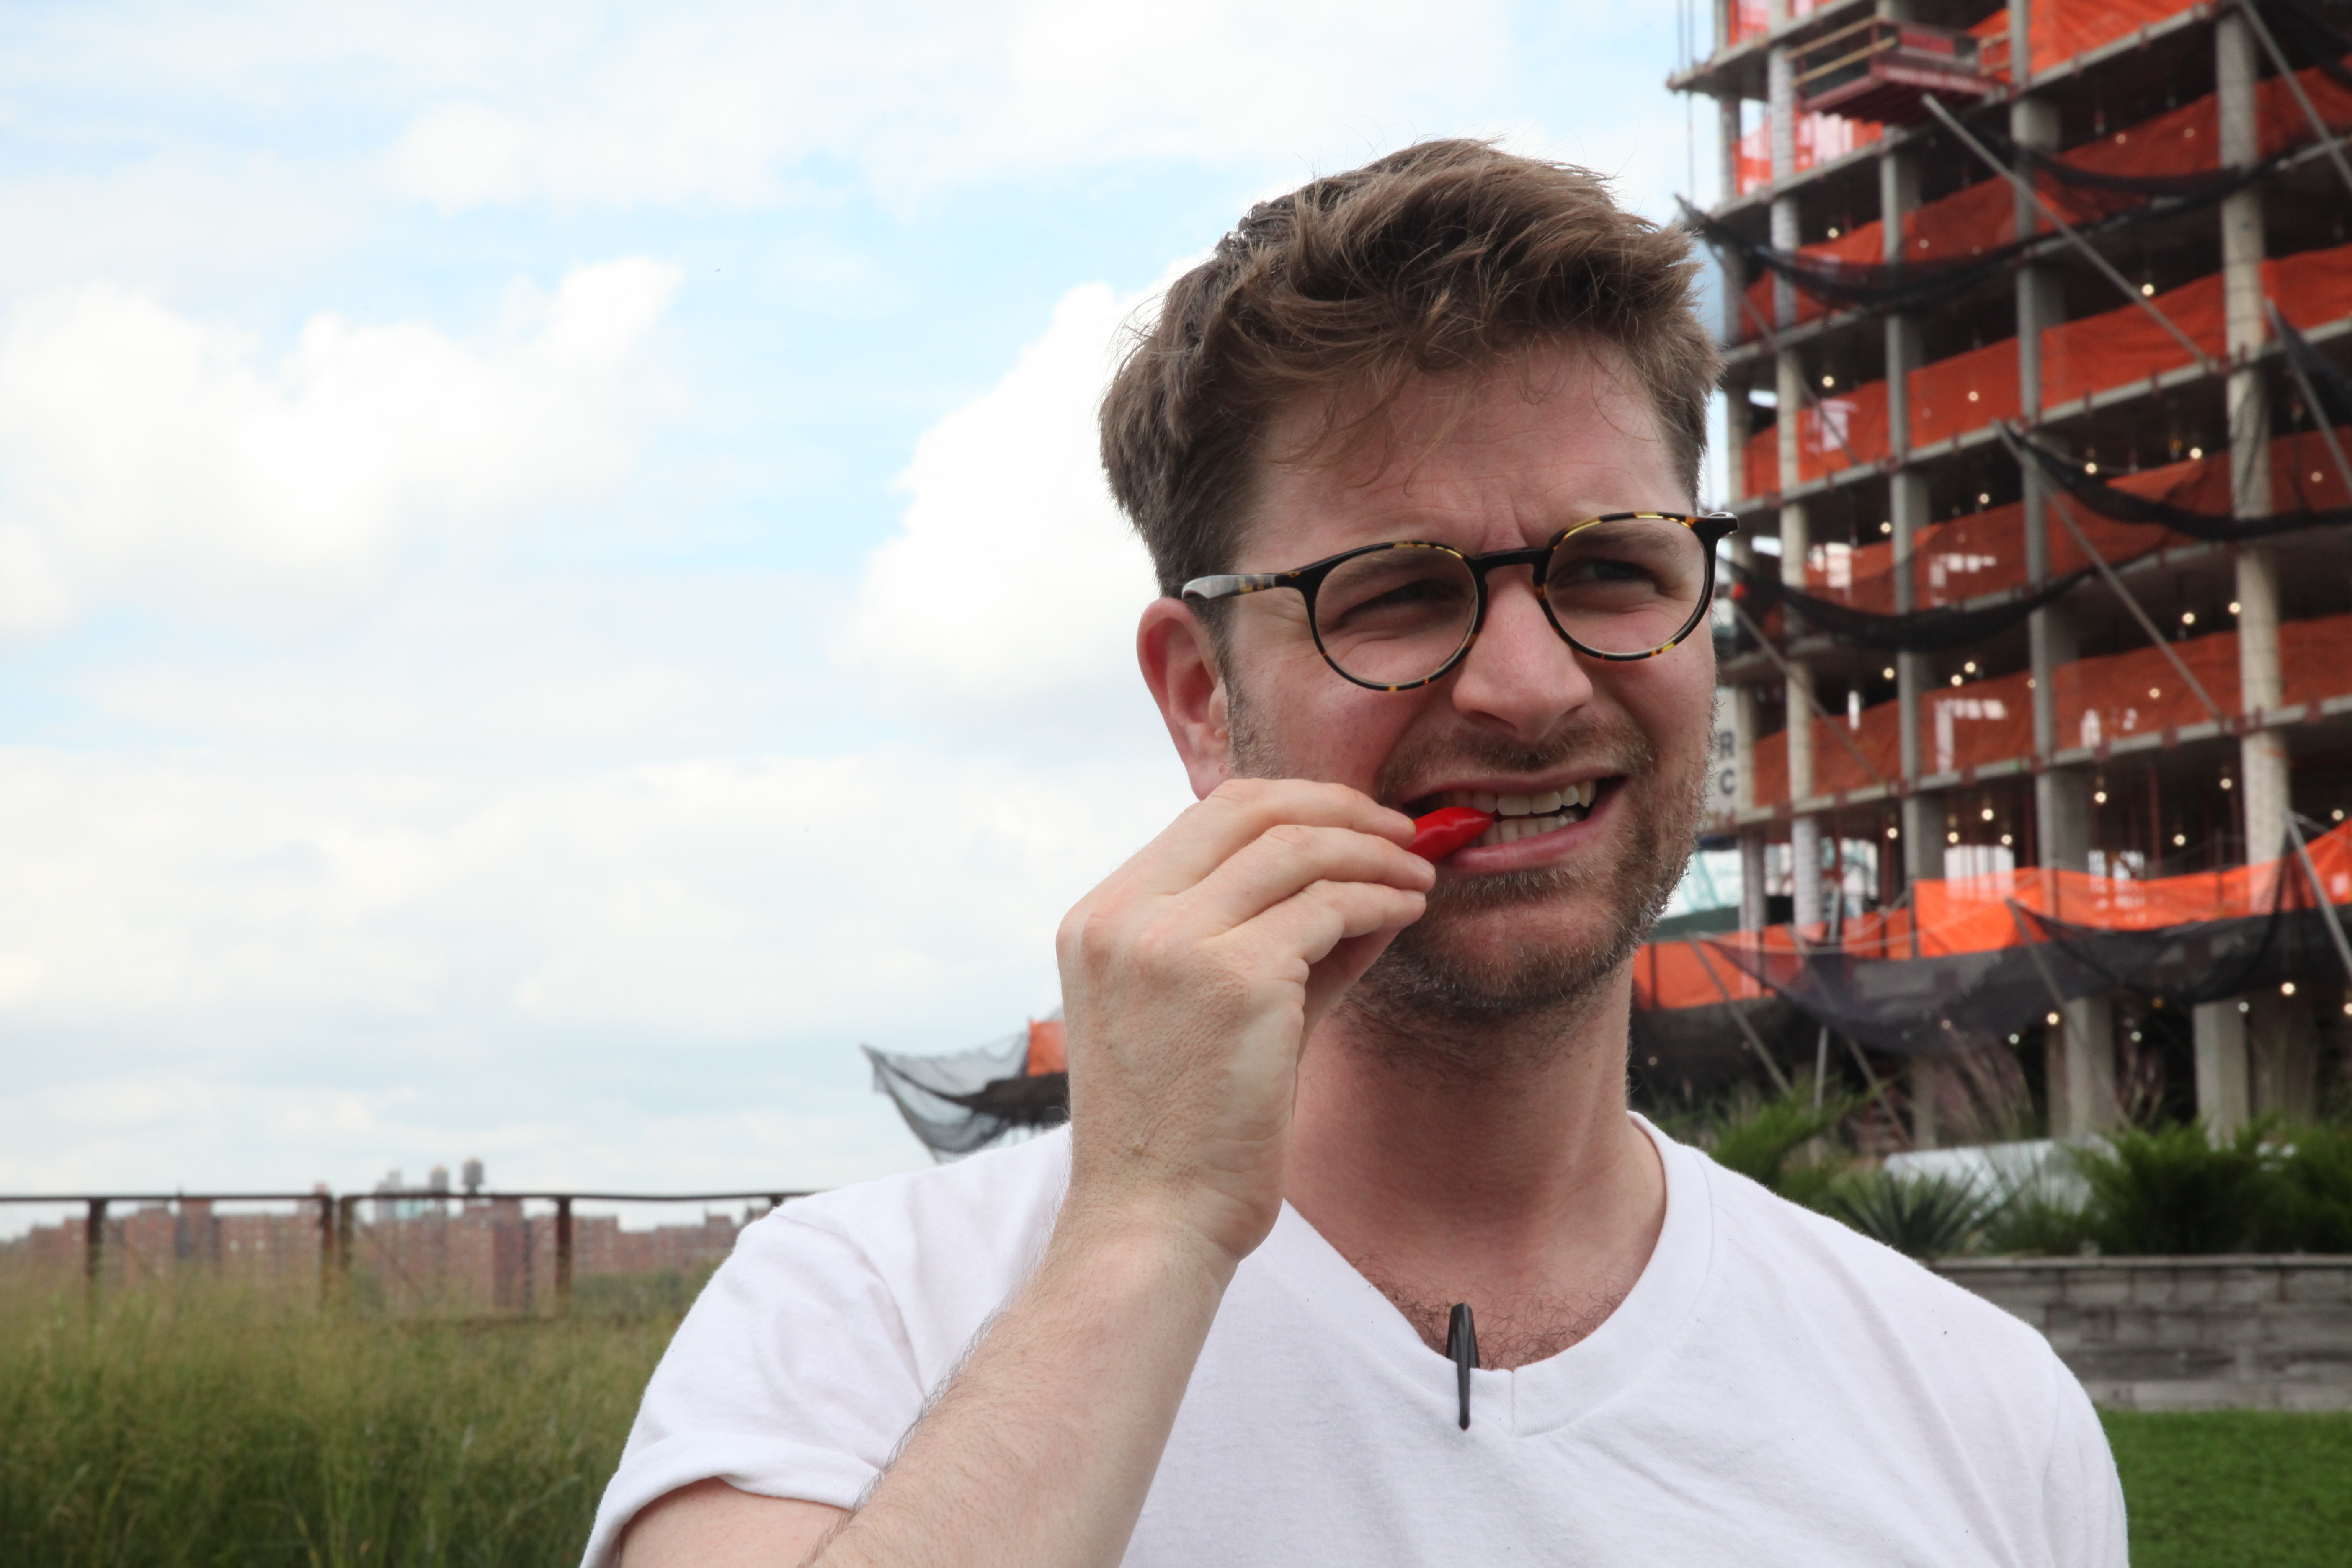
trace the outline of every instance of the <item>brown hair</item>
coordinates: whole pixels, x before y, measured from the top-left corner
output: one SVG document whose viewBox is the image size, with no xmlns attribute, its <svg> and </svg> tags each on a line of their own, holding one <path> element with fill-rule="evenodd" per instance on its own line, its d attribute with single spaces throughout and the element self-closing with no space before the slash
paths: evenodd
<svg viewBox="0 0 2352 1568">
<path fill-rule="evenodd" d="M 1173 595 L 1187 579 L 1228 569 L 1263 436 L 1280 407 L 1297 396 L 1369 395 L 1373 413 L 1384 409 L 1411 376 L 1488 368 L 1538 346 L 1582 338 L 1612 345 L 1653 401 L 1680 475 L 1694 491 L 1719 357 L 1691 306 L 1696 268 L 1686 237 L 1618 207 L 1601 177 L 1584 169 L 1508 154 L 1482 141 L 1424 142 L 1253 208 L 1207 260 L 1175 281 L 1149 331 L 1139 331 L 1100 408 L 1101 453 L 1113 492 L 1150 550 L 1162 592 Z"/>
</svg>

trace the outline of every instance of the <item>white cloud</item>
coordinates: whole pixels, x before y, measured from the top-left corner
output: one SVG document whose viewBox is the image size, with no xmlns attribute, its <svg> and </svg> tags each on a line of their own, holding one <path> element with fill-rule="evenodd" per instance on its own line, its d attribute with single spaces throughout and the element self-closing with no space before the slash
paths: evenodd
<svg viewBox="0 0 2352 1568">
<path fill-rule="evenodd" d="M 887 748 L 843 758 L 722 759 L 508 779 L 212 758 L 0 752 L 0 858 L 19 895 L 0 905 L 0 1024 L 17 1043 L 0 1097 L 0 1175 L 70 1155 L 100 1183 L 354 1180 L 373 1164 L 499 1149 L 517 1173 L 672 1187 L 693 1177 L 835 1182 L 872 1173 L 917 1152 L 864 1093 L 856 1042 L 937 1049 L 992 1035 L 1054 1005 L 1052 930 L 1065 909 L 1183 804 L 1181 777 L 1163 762 L 989 761 L 929 749 Z M 366 1105 L 362 1126 L 292 1125 L 289 1106 Z"/>
<path fill-rule="evenodd" d="M 1524 9 L 1497 0 L 1465 0 L 1442 18 L 1405 0 L 1202 0 L 1106 5 L 1083 0 L 1007 0 L 992 6 L 917 2 L 841 8 L 809 4 L 573 7 L 560 20 L 537 6 L 471 7 L 436 22 L 444 47 L 411 67 L 428 103 L 412 111 L 386 159 L 395 186 L 447 208 L 530 200 L 572 208 L 681 202 L 761 205 L 794 193 L 812 164 L 845 164 L 896 200 L 959 182 L 1159 162 L 1275 164 L 1286 175 L 1346 165 L 1423 134 L 1542 132 L 1506 110 L 1538 95 Z M 1570 121 L 1595 128 L 1581 151 L 1612 167 L 1634 156 L 1653 129 L 1633 100 L 1655 98 L 1667 51 L 1662 26 L 1589 0 L 1565 20 L 1580 46 Z M 1604 55 L 1635 30 L 1659 63 L 1637 79 L 1601 68 Z"/>
<path fill-rule="evenodd" d="M 932 1027 L 968 1015 L 968 994 L 1012 984 L 1051 1001 L 1051 931 L 1065 909 L 1181 805 L 1181 779 L 1165 761 L 983 760 L 928 749 L 890 747 L 846 757 L 710 760 L 505 779 L 193 758 L 0 752 L 0 856 L 20 894 L 0 908 L 0 1014 L 19 1027 L 179 1024 L 200 1033 L 215 1016 L 257 1019 L 257 1039 L 321 1012 L 436 1036 L 481 1029 L 649 1033 L 676 1042 L 738 1042 L 826 1031 Z"/>
<path fill-rule="evenodd" d="M 556 500 L 580 500 L 611 489 L 627 470 L 647 402 L 638 388 L 646 342 L 678 281 L 674 268 L 636 257 L 574 269 L 550 293 L 518 283 L 497 331 L 474 343 L 421 323 L 368 327 L 329 313 L 312 318 L 283 357 L 266 364 L 251 337 L 177 313 L 145 294 L 99 282 L 50 290 L 17 303 L 0 335 L 0 557 L 12 584 L 0 594 L 0 635 L 49 631 L 92 601 L 116 595 L 172 610 L 297 623 L 376 584 L 415 531 L 513 519 Z"/>
<path fill-rule="evenodd" d="M 896 700 L 948 724 L 1049 729 L 1064 739 L 1106 725 L 1123 737 L 1150 723 L 1149 704 L 1130 652 L 1138 613 L 1157 593 L 1147 553 L 1110 499 L 1097 457 L 1095 412 L 1113 366 L 1122 324 L 1150 293 L 1121 298 L 1101 284 L 1074 288 L 1056 306 L 1045 332 L 988 394 L 942 417 L 922 436 L 898 488 L 909 498 L 900 531 L 876 550 L 851 610 L 844 641 L 850 664 L 878 674 Z"/>
</svg>

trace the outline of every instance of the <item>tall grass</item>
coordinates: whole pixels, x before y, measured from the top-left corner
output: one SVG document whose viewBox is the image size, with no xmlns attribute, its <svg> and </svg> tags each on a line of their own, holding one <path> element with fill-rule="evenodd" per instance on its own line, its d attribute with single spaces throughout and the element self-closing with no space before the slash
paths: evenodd
<svg viewBox="0 0 2352 1568">
<path fill-rule="evenodd" d="M 0 1288 L 0 1563 L 57 1568 L 142 1568 L 146 1565 L 335 1568 L 574 1564 L 644 1384 L 677 1322 L 675 1315 L 466 1324 L 375 1319 L 200 1280 L 110 1299 L 90 1314 L 79 1292 Z"/>
</svg>

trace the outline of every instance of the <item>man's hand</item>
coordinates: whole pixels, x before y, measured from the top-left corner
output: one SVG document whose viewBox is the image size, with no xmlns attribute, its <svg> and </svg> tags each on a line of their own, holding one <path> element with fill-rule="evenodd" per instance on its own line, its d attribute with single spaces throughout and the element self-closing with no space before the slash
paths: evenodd
<svg viewBox="0 0 2352 1568">
<path fill-rule="evenodd" d="M 1204 1244 L 1228 1268 L 1263 1241 L 1278 1214 L 1297 1061 L 1305 1037 L 1402 928 L 1421 916 L 1434 868 L 1411 852 L 1412 820 L 1341 784 L 1242 779 L 1221 785 L 1080 902 L 1063 922 L 1058 941 L 1072 1082 L 1074 1165 L 1065 1227 L 1101 1225 Z"/>
<path fill-rule="evenodd" d="M 718 1481 L 683 1489 L 650 1508 L 627 1541 L 627 1568 L 762 1562 L 830 1568 L 894 1568 L 908 1563 L 1019 1563 L 1024 1568 L 1113 1568 L 1126 1550 L 1196 1360 L 1236 1264 L 1267 1234 L 1279 1209 L 1297 1066 L 1305 1037 L 1402 927 L 1421 915 L 1434 868 L 1408 852 L 1411 821 L 1345 786 L 1246 780 L 1223 785 L 1089 895 L 1065 921 L 1059 938 L 1075 1105 L 1072 1185 L 1043 1260 L 917 1426 L 866 1500 L 853 1513 L 740 1495 Z"/>
</svg>

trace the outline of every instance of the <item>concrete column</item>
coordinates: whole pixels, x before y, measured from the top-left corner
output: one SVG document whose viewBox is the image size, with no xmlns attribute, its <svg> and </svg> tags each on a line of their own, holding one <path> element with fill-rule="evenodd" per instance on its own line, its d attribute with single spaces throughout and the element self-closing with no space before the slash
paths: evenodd
<svg viewBox="0 0 2352 1568">
<path fill-rule="evenodd" d="M 2267 340 L 2260 271 L 2265 247 L 2262 189 L 2258 184 L 2224 199 L 2221 211 L 2226 345 L 2233 363 Z M 2242 706 L 2251 714 L 2280 705 L 2282 690 L 2278 646 L 2278 598 L 2275 557 L 2267 544 L 2240 547 L 2236 565 Z M 2243 16 L 2231 11 L 2216 22 L 2216 76 L 2221 159 L 2224 164 L 2250 163 L 2260 156 L 2256 92 L 2260 66 L 2260 47 Z M 2264 515 L 2272 509 L 2268 451 L 2271 432 L 2267 389 L 2259 369 L 2250 364 L 2231 374 L 2227 388 L 2234 511 L 2240 518 Z M 2275 858 L 2284 845 L 2289 784 L 2284 738 L 2273 731 L 2255 730 L 2242 738 L 2241 788 L 2248 861 Z"/>
<path fill-rule="evenodd" d="M 1822 844 L 1819 816 L 1800 815 L 1792 819 L 1790 843 L 1793 919 L 1799 925 L 1810 925 L 1826 920 L 1824 880 L 1822 875 Z"/>
<path fill-rule="evenodd" d="M 2102 994 L 2070 1001 L 2062 1010 L 2062 1026 L 2053 1049 L 2062 1058 L 2062 1070 L 2052 1075 L 2052 1123 L 2054 1135 L 2079 1138 L 2116 1126 L 2121 1118 L 2116 1097 L 2113 1010 L 2108 996 Z"/>
<path fill-rule="evenodd" d="M 1719 146 L 1719 202 L 1729 202 L 1738 195 L 1739 151 L 1742 135 L 1741 99 L 1737 92 L 1727 92 L 1717 100 Z M 1727 301 L 1735 322 L 1737 319 L 1737 305 Z"/>
<path fill-rule="evenodd" d="M 1775 192 L 1796 173 L 1796 121 L 1793 66 L 1786 47 L 1771 47 L 1767 58 L 1771 176 Z M 1801 241 L 1796 198 L 1776 195 L 1771 203 L 1769 240 L 1774 247 L 1792 251 Z M 1775 326 L 1784 329 L 1796 323 L 1795 287 L 1789 279 L 1775 275 Z M 1772 10 L 1775 28 L 1786 20 L 1784 0 L 1774 0 Z M 1782 418 L 1790 416 L 1790 405 L 1782 405 Z M 1793 474 L 1784 473 L 1783 486 L 1791 481 Z"/>
<path fill-rule="evenodd" d="M 1940 1105 L 1949 1079 L 1948 1065 L 1936 1057 L 1913 1058 L 1908 1068 L 1913 1148 L 1928 1151 L 1940 1146 Z"/>
<path fill-rule="evenodd" d="M 2251 1110 L 2256 1115 L 2274 1115 L 2289 1122 L 2314 1121 L 2318 1111 L 2318 1034 L 2307 996 L 2284 994 L 2273 989 L 2252 995 L 2245 1025 Z"/>
<path fill-rule="evenodd" d="M 2246 1015 L 2238 1000 L 2227 999 L 2194 1006 L 2192 1016 L 2198 1115 L 2216 1142 L 2229 1139 L 2248 1121 L 2251 1110 Z"/>
<path fill-rule="evenodd" d="M 1923 696 L 1934 679 L 1928 654 L 1905 652 L 1896 654 L 1900 767 L 1907 791 L 1916 792 L 1918 780 L 1930 770 L 1922 738 Z M 1900 830 L 1906 882 L 1942 877 L 1944 834 L 1940 796 L 1933 793 L 1906 793 L 1900 806 Z M 1895 554 L 1898 563 L 1908 563 L 1916 539 L 1929 521 L 1927 483 L 1924 474 L 1907 468 L 1895 473 L 1889 480 L 1889 506 Z M 1915 576 L 1906 565 L 1895 575 L 1895 600 L 1898 613 L 1917 608 Z"/>
<path fill-rule="evenodd" d="M 1745 376 L 1733 378 L 1724 388 L 1724 458 L 1727 479 L 1724 493 L 1731 498 L 1746 498 L 1749 493 L 1745 467 L 1748 442 L 1753 433 L 1753 406 L 1749 399 L 1749 383 Z M 1727 262 L 1725 274 L 1727 319 L 1725 336 L 1728 342 L 1737 334 L 1739 269 L 1735 262 Z M 1735 558 L 1752 565 L 1752 553 L 1743 555 L 1738 549 L 1748 536 L 1744 533 L 1733 536 Z"/>
<path fill-rule="evenodd" d="M 1805 661 L 1790 656 L 1784 700 L 1786 748 L 1790 797 L 1793 803 L 1807 800 L 1815 793 L 1811 671 Z M 1797 921 L 1807 924 L 1823 918 L 1818 821 L 1801 814 L 1792 820 L 1792 894 Z M 1780 509 L 1781 568 L 1784 582 L 1801 590 L 1805 584 L 1804 564 L 1809 546 L 1807 516 L 1801 503 Z M 1784 611 L 1784 624 L 1792 640 L 1802 626 L 1794 611 Z"/>
<path fill-rule="evenodd" d="M 2043 759 L 2070 742 L 2058 733 L 2054 670 L 2078 657 L 2078 640 L 2071 612 L 2062 605 L 2037 610 L 2029 622 L 2034 749 Z M 2045 265 L 2021 268 L 2017 276 L 2016 319 L 2019 353 L 2021 407 L 2029 421 L 2038 420 L 2042 408 L 2042 346 L 2043 331 L 2063 321 L 2063 276 L 2057 268 Z M 2036 781 L 2037 834 L 2043 864 L 2081 868 L 2086 839 L 2076 847 L 2067 842 L 2087 830 L 2087 816 L 2079 824 L 2049 821 L 2053 812 L 2071 816 L 2068 801 L 2087 812 L 2087 788 L 2079 778 L 2053 780 L 2046 773 Z M 2050 576 L 2052 562 L 2049 480 L 2038 465 L 2025 463 L 2021 469 L 2027 574 L 2037 584 Z M 2011 135 L 2021 146 L 2055 152 L 2061 137 L 2057 104 L 2026 97 L 2011 105 Z M 2032 234 L 2039 215 L 2021 193 L 2012 208 L 2017 234 Z M 2023 0 L 2016 0 L 2010 12 L 2013 42 L 2026 28 Z M 2053 857 L 2053 827 L 2056 840 L 2073 853 Z"/>
<path fill-rule="evenodd" d="M 1898 567 L 1895 581 L 1895 606 L 1899 614 L 1916 609 L 1916 581 L 1907 564 L 1918 534 L 1930 521 L 1925 475 L 1900 466 L 1889 479 L 1889 515 L 1893 550 Z M 1918 321 L 1913 314 L 1890 314 L 1885 327 L 1885 374 L 1888 391 L 1890 446 L 1900 463 L 1906 459 L 1910 442 L 1908 374 L 1923 362 Z M 1919 204 L 1919 164 L 1916 153 L 1892 151 L 1879 159 L 1880 195 L 1885 261 L 1891 266 L 1904 262 L 1904 217 Z M 1906 794 L 1898 809 L 1901 857 L 1906 884 L 1942 874 L 1942 837 L 1939 808 L 1934 798 Z M 1929 678 L 1927 655 L 1900 652 L 1896 656 L 1900 770 L 1906 786 L 1914 785 L 1925 771 L 1920 744 L 1921 694 Z"/>
<path fill-rule="evenodd" d="M 1762 827 L 1742 829 L 1738 838 L 1741 877 L 1741 895 L 1739 930 L 1759 931 L 1768 925 L 1766 885 L 1766 838 Z"/>
</svg>

